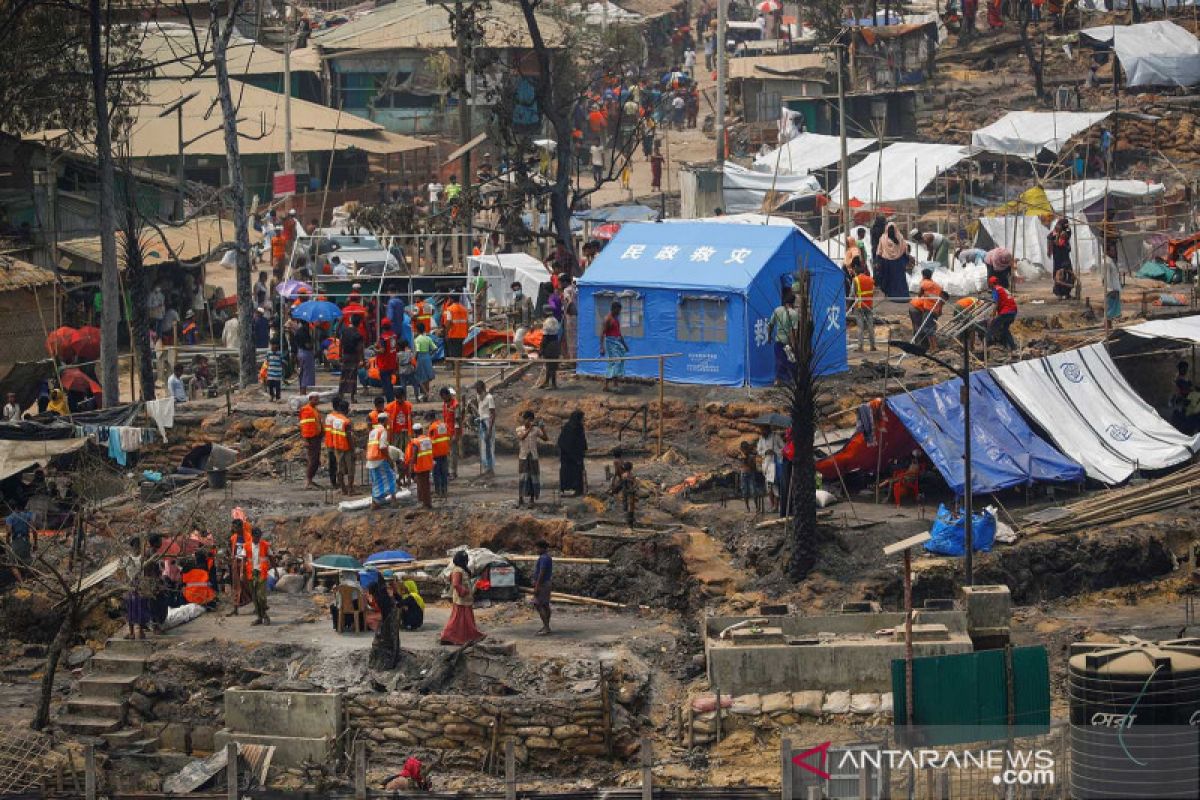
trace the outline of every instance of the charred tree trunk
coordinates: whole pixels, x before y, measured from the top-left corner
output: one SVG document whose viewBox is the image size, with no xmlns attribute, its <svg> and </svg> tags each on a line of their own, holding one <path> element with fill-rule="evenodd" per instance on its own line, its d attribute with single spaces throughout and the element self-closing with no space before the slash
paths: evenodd
<svg viewBox="0 0 1200 800">
<path fill-rule="evenodd" d="M 88 0 L 88 34 L 87 45 L 96 128 L 95 141 L 99 182 L 98 222 L 101 247 L 101 292 L 102 298 L 99 376 L 105 406 L 119 405 L 118 332 L 121 315 L 121 302 L 115 233 L 115 172 L 112 148 L 106 53 L 102 47 L 104 32 L 108 27 L 108 20 L 103 17 L 101 0 Z"/>
<path fill-rule="evenodd" d="M 154 368 L 154 357 L 149 334 L 149 323 L 146 311 L 146 305 L 148 276 L 145 270 L 141 238 L 142 228 L 138 220 L 136 207 L 131 197 L 126 197 L 122 235 L 127 288 L 130 296 L 129 308 L 131 339 L 131 350 L 135 353 L 139 363 L 139 381 L 141 385 L 142 400 L 153 400 L 156 396 L 156 388 Z"/>
<path fill-rule="evenodd" d="M 239 337 L 239 381 L 241 386 L 247 386 L 257 379 L 256 353 L 253 340 L 252 319 L 253 307 L 248 216 L 245 185 L 238 138 L 237 110 L 234 105 L 226 60 L 227 47 L 233 30 L 233 22 L 241 4 L 240 0 L 232 0 L 220 30 L 213 38 L 213 61 L 223 122 L 224 139 L 229 175 L 228 187 L 232 197 L 235 237 L 235 249 L 237 254 L 236 287 L 238 303 Z M 212 20 L 222 19 L 220 0 L 208 0 Z"/>
<path fill-rule="evenodd" d="M 1030 70 L 1033 77 L 1036 96 L 1040 101 L 1045 99 L 1042 64 L 1036 55 L 1027 30 L 1029 22 L 1027 17 L 1023 15 L 1019 26 L 1020 41 L 1023 52 L 1029 64 Z"/>
<path fill-rule="evenodd" d="M 816 400 L 814 344 L 814 324 L 811 302 L 811 273 L 801 267 L 797 274 L 795 290 L 798 321 L 791 337 L 791 344 L 795 358 L 794 374 L 790 389 L 791 401 L 790 417 L 794 456 L 791 471 L 788 505 L 792 515 L 790 529 L 792 549 L 787 572 L 794 581 L 804 580 L 816 564 L 821 538 L 817 526 L 816 479 L 814 451 L 816 432 Z"/>
<path fill-rule="evenodd" d="M 39 731 L 43 729 L 49 724 L 50 708 L 53 692 L 54 680 L 59 662 L 63 653 L 75 632 L 76 615 L 71 608 L 64 615 L 57 632 L 48 649 L 39 691 L 38 703 L 34 718 L 29 725 L 31 729 Z"/>
</svg>

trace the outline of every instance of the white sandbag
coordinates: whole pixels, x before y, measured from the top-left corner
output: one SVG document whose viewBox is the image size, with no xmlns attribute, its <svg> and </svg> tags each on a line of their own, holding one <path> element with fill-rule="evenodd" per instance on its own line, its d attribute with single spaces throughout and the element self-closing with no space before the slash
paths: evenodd
<svg viewBox="0 0 1200 800">
<path fill-rule="evenodd" d="M 293 594 L 301 592 L 305 586 L 306 578 L 304 575 L 296 574 L 287 574 L 279 577 L 274 586 L 274 591 L 287 594 Z"/>
<path fill-rule="evenodd" d="M 761 697 L 757 694 L 744 695 L 736 696 L 730 710 L 732 714 L 755 716 L 761 713 Z"/>
<path fill-rule="evenodd" d="M 761 707 L 762 713 L 767 714 L 778 712 L 792 712 L 792 694 L 789 692 L 779 692 L 777 693 L 766 694 L 761 696 Z"/>
<path fill-rule="evenodd" d="M 813 716 L 819 716 L 821 712 L 824 698 L 824 693 L 819 690 L 804 690 L 792 692 L 792 707 L 794 711 L 802 715 Z"/>
<path fill-rule="evenodd" d="M 160 627 L 164 630 L 167 630 L 189 622 L 205 613 L 205 608 L 199 604 L 189 603 L 182 606 L 169 609 L 166 618 Z"/>
<path fill-rule="evenodd" d="M 835 714 L 844 714 L 850 712 L 851 700 L 851 694 L 847 691 L 836 691 L 827 693 L 822 709 L 822 713 Z"/>
<path fill-rule="evenodd" d="M 879 712 L 881 704 L 881 699 L 879 693 L 856 693 L 851 696 L 850 707 L 851 713 L 860 714 L 872 714 Z"/>
<path fill-rule="evenodd" d="M 890 714 L 894 712 L 894 696 L 892 692 L 882 693 L 880 700 L 880 710 L 881 712 Z"/>
<path fill-rule="evenodd" d="M 815 498 L 819 508 L 824 508 L 836 502 L 837 498 L 830 492 L 823 490 L 817 490 L 815 493 Z"/>
<path fill-rule="evenodd" d="M 996 520 L 996 531 L 994 537 L 994 541 L 1010 544 L 1016 541 L 1018 537 L 1017 533 L 1012 527 L 1000 520 L 998 508 L 994 504 L 985 507 L 985 513 L 990 513 Z"/>
<path fill-rule="evenodd" d="M 1031 281 L 1038 280 L 1047 275 L 1047 273 L 1041 265 L 1032 262 L 1024 259 L 1018 259 L 1015 263 L 1015 270 L 1022 280 Z"/>
<path fill-rule="evenodd" d="M 338 502 L 338 510 L 343 512 L 358 511 L 365 510 L 371 507 L 371 496 Z M 390 498 L 400 503 L 411 502 L 412 498 L 412 492 L 408 489 L 400 489 Z"/>
</svg>

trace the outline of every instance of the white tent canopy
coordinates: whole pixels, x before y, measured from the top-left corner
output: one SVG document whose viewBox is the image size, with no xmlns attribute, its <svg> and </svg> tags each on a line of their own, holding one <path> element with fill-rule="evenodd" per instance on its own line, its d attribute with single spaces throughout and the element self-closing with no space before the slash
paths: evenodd
<svg viewBox="0 0 1200 800">
<path fill-rule="evenodd" d="M 1111 112 L 1051 112 L 1013 111 L 991 124 L 972 133 L 972 150 L 1032 159 L 1045 149 L 1057 154 L 1071 137 L 1104 120 Z"/>
<path fill-rule="evenodd" d="M 1051 437 L 1058 449 L 1084 466 L 1088 476 L 1109 485 L 1127 480 L 1138 469 L 1163 469 L 1189 460 L 1200 445 L 1200 438 L 1184 435 L 1168 423 L 1132 389 L 1116 367 L 1102 344 L 991 369 L 993 375 L 1008 395 Z"/>
<path fill-rule="evenodd" d="M 878 152 L 870 154 L 848 171 L 849 196 L 868 204 L 904 201 L 917 198 L 939 174 L 954 167 L 968 155 L 966 149 L 958 145 L 901 142 L 893 144 Z M 836 203 L 842 197 L 840 183 L 829 195 Z"/>
<path fill-rule="evenodd" d="M 1050 260 L 1046 254 L 1049 229 L 1044 226 L 1039 217 L 1031 215 L 1008 215 L 1006 216 L 986 216 L 980 218 L 981 227 L 996 246 L 1009 249 L 1016 260 L 1023 260 L 1040 266 L 1048 272 L 1051 268 Z"/>
<path fill-rule="evenodd" d="M 1133 180 L 1088 179 L 1079 181 L 1061 190 L 1057 189 L 1047 190 L 1046 194 L 1053 209 L 1057 214 L 1064 214 L 1077 221 L 1085 210 L 1102 201 L 1106 195 L 1125 198 L 1143 199 L 1161 195 L 1165 192 L 1164 184 Z"/>
<path fill-rule="evenodd" d="M 1179 341 L 1200 344 L 1200 314 L 1181 318 L 1152 320 L 1119 329 L 1124 332 L 1145 338 L 1164 338 Z"/>
<path fill-rule="evenodd" d="M 1190 32 L 1173 22 L 1160 20 L 1151 22 L 1125 26 L 1108 25 L 1084 29 L 1079 33 L 1098 42 L 1111 43 L 1125 73 L 1127 86 L 1190 86 L 1200 82 L 1200 41 Z"/>
<path fill-rule="evenodd" d="M 840 162 L 840 137 L 807 132 L 798 135 L 776 149 L 755 158 L 754 165 L 756 170 L 772 173 L 778 170 L 779 174 L 804 175 Z M 851 155 L 872 146 L 877 140 L 872 139 L 847 137 L 847 156 Z"/>
<path fill-rule="evenodd" d="M 511 286 L 512 282 L 519 282 L 526 297 L 536 303 L 540 284 L 551 280 L 551 275 L 545 265 L 534 257 L 524 253 L 509 253 L 480 256 L 471 256 L 468 260 L 469 272 L 477 268 L 488 283 L 488 298 L 503 306 L 511 305 L 513 297 Z"/>
<path fill-rule="evenodd" d="M 725 210 L 731 212 L 757 212 L 761 210 L 769 192 L 775 192 L 781 203 L 816 194 L 822 189 L 815 177 L 804 175 L 778 175 L 752 171 L 731 162 L 725 162 L 723 169 L 723 201 Z"/>
</svg>

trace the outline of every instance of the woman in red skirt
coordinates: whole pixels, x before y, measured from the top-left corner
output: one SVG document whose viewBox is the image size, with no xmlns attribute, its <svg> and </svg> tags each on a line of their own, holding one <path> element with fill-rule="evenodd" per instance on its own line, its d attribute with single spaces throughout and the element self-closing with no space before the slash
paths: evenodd
<svg viewBox="0 0 1200 800">
<path fill-rule="evenodd" d="M 440 644 L 463 645 L 483 639 L 485 635 L 476 626 L 473 611 L 474 584 L 467 571 L 468 557 L 465 551 L 459 551 L 452 557 L 453 567 L 450 576 L 452 613 L 440 636 Z"/>
</svg>

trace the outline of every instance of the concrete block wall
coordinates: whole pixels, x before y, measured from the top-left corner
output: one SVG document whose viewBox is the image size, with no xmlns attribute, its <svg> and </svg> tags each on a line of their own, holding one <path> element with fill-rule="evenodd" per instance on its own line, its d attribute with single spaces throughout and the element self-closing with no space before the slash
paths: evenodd
<svg viewBox="0 0 1200 800">
<path fill-rule="evenodd" d="M 446 751 L 446 758 L 478 765 L 496 740 L 497 752 L 502 752 L 504 740 L 514 739 L 517 760 L 523 763 L 555 761 L 565 757 L 605 757 L 606 749 L 601 693 L 593 692 L 565 698 L 537 698 L 443 695 L 421 695 L 413 693 L 360 694 L 345 698 L 351 736 L 367 740 L 369 752 L 401 757 L 415 746 Z M 614 758 L 628 758 L 637 752 L 637 738 L 622 707 L 615 705 L 611 721 Z"/>
</svg>

